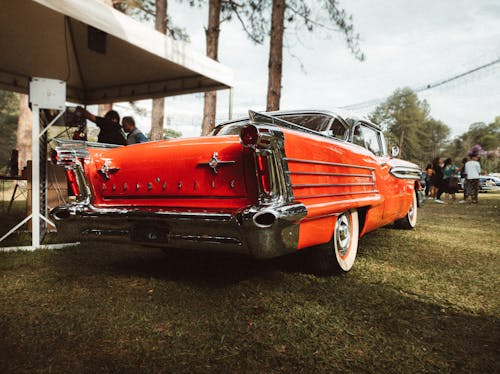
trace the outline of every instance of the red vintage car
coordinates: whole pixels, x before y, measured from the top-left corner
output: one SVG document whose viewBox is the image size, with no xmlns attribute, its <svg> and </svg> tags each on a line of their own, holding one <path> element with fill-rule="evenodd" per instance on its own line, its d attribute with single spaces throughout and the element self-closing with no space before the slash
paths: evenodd
<svg viewBox="0 0 500 374">
<path fill-rule="evenodd" d="M 359 237 L 382 226 L 393 223 L 402 228 L 411 229 L 416 226 L 420 171 L 416 165 L 389 156 L 381 128 L 361 118 L 327 111 L 264 112 L 250 112 L 248 118 L 222 123 L 207 137 L 164 140 L 122 147 L 114 147 L 79 141 L 61 141 L 56 150 L 58 163 L 66 167 L 69 183 L 78 200 L 56 208 L 50 213 L 64 239 L 129 241 L 150 246 L 236 252 L 262 259 L 267 259 L 307 249 L 318 274 L 350 271 L 355 261 Z"/>
</svg>

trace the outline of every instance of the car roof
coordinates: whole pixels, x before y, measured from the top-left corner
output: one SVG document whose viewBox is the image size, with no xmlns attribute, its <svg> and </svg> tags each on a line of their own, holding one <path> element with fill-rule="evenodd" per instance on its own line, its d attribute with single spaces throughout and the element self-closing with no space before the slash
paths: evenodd
<svg viewBox="0 0 500 374">
<path fill-rule="evenodd" d="M 339 109 L 330 110 L 312 109 L 304 109 L 302 110 L 288 110 L 263 112 L 249 110 L 249 116 L 236 119 L 224 122 L 218 125 L 219 126 L 225 125 L 242 121 L 247 120 L 253 116 L 252 112 L 253 113 L 261 114 L 261 115 L 274 117 L 290 115 L 311 115 L 318 114 L 340 119 L 341 121 L 345 123 L 351 128 L 358 122 L 362 122 L 378 130 L 382 130 L 380 126 L 372 122 L 367 118 L 359 115 L 350 111 Z"/>
</svg>

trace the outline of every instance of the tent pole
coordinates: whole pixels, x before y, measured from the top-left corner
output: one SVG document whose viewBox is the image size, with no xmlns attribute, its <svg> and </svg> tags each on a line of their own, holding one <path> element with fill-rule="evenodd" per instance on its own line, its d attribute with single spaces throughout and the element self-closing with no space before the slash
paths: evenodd
<svg viewBox="0 0 500 374">
<path fill-rule="evenodd" d="M 34 249 L 40 246 L 40 147 L 39 149 L 40 140 L 39 105 L 32 103 L 32 184 L 31 182 L 32 190 L 31 198 L 32 214 L 32 243 L 31 247 Z"/>
<path fill-rule="evenodd" d="M 231 120 L 232 120 L 233 116 L 233 87 L 229 88 L 229 108 L 228 119 Z"/>
</svg>

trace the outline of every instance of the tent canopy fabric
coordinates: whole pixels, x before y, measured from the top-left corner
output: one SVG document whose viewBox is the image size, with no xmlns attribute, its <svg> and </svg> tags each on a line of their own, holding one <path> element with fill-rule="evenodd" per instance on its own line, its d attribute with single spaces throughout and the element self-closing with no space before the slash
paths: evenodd
<svg viewBox="0 0 500 374">
<path fill-rule="evenodd" d="M 1 0 L 0 23 L 0 88 L 28 94 L 30 77 L 39 77 L 63 80 L 67 83 L 67 101 L 85 104 L 94 104 L 159 97 L 229 88 L 233 86 L 233 74 L 231 70 L 217 62 L 191 50 L 183 43 L 175 41 L 96 0 Z"/>
</svg>

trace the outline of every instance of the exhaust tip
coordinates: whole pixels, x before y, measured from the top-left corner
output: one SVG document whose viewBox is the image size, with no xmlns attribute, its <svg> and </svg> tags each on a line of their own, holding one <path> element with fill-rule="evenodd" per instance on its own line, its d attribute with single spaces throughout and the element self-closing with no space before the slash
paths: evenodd
<svg viewBox="0 0 500 374">
<path fill-rule="evenodd" d="M 68 219 L 70 217 L 70 213 L 69 209 L 63 208 L 56 208 L 51 214 L 55 219 L 60 220 Z"/>
<path fill-rule="evenodd" d="M 277 219 L 277 217 L 275 213 L 271 212 L 267 212 L 259 213 L 254 216 L 253 219 L 254 222 L 257 227 L 265 228 L 269 227 L 275 223 Z"/>
</svg>

